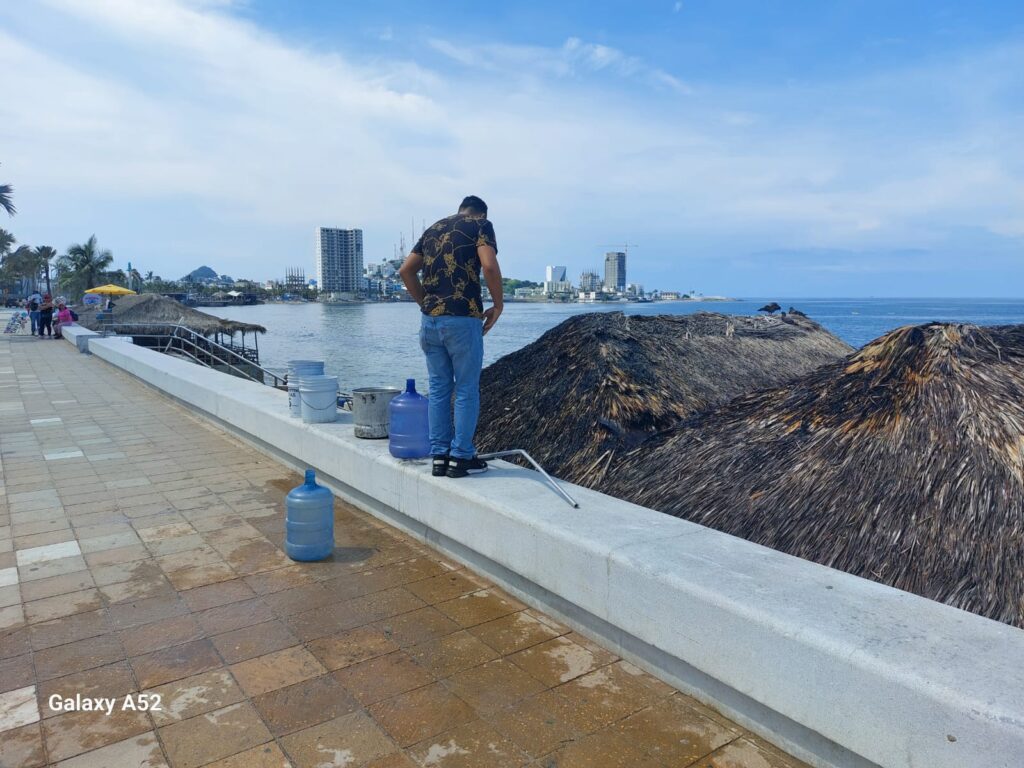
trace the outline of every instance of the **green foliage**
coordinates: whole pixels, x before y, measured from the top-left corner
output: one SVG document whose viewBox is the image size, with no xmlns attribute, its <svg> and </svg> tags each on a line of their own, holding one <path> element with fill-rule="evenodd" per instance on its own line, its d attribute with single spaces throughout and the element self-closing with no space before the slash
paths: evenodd
<svg viewBox="0 0 1024 768">
<path fill-rule="evenodd" d="M 14 216 L 16 212 L 11 196 L 13 192 L 13 187 L 8 184 L 0 184 L 0 208 L 3 208 L 9 216 Z"/>
<path fill-rule="evenodd" d="M 95 234 L 83 244 L 75 244 L 69 247 L 67 253 L 58 259 L 58 283 L 62 290 L 66 292 L 70 300 L 75 300 L 85 293 L 87 289 L 103 283 L 108 274 L 107 269 L 113 261 L 112 253 L 108 250 L 98 250 Z M 118 271 L 123 278 L 123 272 Z"/>
<path fill-rule="evenodd" d="M 521 280 L 509 278 L 502 278 L 503 289 L 506 294 L 511 294 L 518 288 L 540 288 L 544 284 L 527 280 Z"/>
</svg>

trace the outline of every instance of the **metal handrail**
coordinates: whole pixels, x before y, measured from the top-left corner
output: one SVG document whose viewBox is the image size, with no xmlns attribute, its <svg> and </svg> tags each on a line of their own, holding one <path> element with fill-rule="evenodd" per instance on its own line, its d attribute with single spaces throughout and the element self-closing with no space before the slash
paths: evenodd
<svg viewBox="0 0 1024 768">
<path fill-rule="evenodd" d="M 135 323 L 103 323 L 101 326 L 104 331 L 118 329 L 130 335 L 142 338 L 167 339 L 167 344 L 163 351 L 168 354 L 175 339 L 212 358 L 244 377 L 254 381 L 260 380 L 249 371 L 239 368 L 231 361 L 244 363 L 249 369 L 254 368 L 273 380 L 275 387 L 286 385 L 287 379 L 267 369 L 234 350 L 208 338 L 188 327 L 177 323 L 159 322 L 139 322 Z M 159 327 L 171 329 L 171 334 L 159 334 L 131 331 L 131 327 Z M 205 364 L 197 356 L 189 353 L 184 349 L 179 349 L 199 364 Z M 220 351 L 222 355 L 213 354 L 214 349 Z M 197 339 L 202 339 L 202 345 L 198 344 Z"/>
</svg>

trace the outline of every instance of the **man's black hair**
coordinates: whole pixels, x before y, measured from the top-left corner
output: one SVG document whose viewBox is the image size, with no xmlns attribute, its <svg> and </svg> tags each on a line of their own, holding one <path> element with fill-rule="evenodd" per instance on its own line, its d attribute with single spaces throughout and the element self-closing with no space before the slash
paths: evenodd
<svg viewBox="0 0 1024 768">
<path fill-rule="evenodd" d="M 459 209 L 461 211 L 468 211 L 480 215 L 486 216 L 488 209 L 486 204 L 480 197 L 470 195 L 464 198 L 461 203 Z"/>
</svg>

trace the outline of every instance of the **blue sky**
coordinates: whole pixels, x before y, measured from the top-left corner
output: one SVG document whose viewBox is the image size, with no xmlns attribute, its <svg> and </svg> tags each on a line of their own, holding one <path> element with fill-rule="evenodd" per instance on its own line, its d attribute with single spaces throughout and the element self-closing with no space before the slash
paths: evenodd
<svg viewBox="0 0 1024 768">
<path fill-rule="evenodd" d="M 313 230 L 316 224 L 363 227 L 367 262 L 391 256 L 402 232 L 448 214 L 464 194 L 479 194 L 489 202 L 506 275 L 542 280 L 544 264 L 567 264 L 571 275 L 601 264 L 606 244 L 630 241 L 629 278 L 646 286 L 745 296 L 1023 296 L 1024 292 L 1024 27 L 1024 6 L 1014 2 L 651 2 L 623 3 L 287 2 L 283 0 L 44 0 L 0 5 L 0 64 L 5 74 L 0 109 L 0 176 L 15 185 L 19 216 L 1 223 L 23 242 L 64 247 L 94 234 L 124 263 L 175 278 L 203 263 L 235 276 L 280 277 L 289 265 L 313 270 Z"/>
</svg>

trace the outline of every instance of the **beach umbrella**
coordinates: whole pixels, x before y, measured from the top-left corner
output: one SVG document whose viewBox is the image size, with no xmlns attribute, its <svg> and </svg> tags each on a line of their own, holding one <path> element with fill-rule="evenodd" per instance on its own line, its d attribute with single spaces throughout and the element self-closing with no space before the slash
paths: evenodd
<svg viewBox="0 0 1024 768">
<path fill-rule="evenodd" d="M 89 289 L 85 292 L 89 294 L 114 295 L 136 295 L 135 291 L 113 284 L 109 284 Z"/>
</svg>

